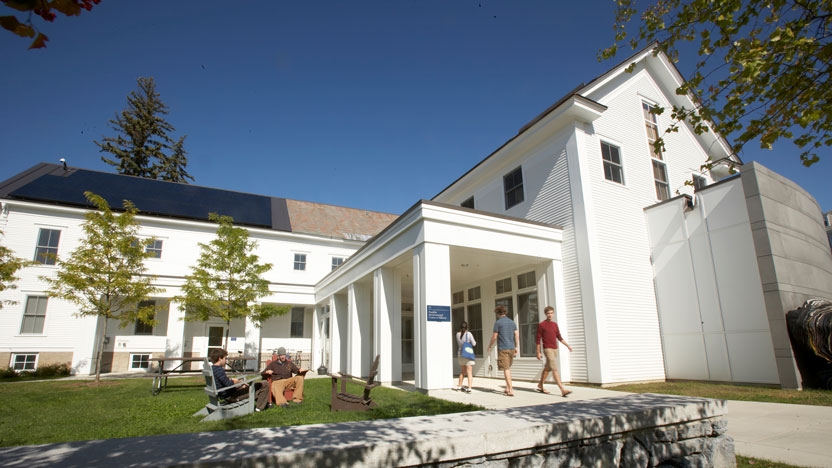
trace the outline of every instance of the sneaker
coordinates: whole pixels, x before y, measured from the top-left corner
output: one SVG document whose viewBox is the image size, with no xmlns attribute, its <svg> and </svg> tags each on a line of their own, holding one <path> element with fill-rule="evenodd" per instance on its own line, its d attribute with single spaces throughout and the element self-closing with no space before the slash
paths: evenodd
<svg viewBox="0 0 832 468">
<path fill-rule="evenodd" d="M 290 405 L 288 403 L 284 403 L 279 406 L 282 408 L 288 408 Z"/>
<path fill-rule="evenodd" d="M 462 391 L 462 387 L 456 387 L 452 389 L 455 391 Z"/>
<path fill-rule="evenodd" d="M 463 388 L 465 392 L 466 393 L 470 394 L 471 392 L 471 388 L 467 387 L 463 387 Z"/>
</svg>

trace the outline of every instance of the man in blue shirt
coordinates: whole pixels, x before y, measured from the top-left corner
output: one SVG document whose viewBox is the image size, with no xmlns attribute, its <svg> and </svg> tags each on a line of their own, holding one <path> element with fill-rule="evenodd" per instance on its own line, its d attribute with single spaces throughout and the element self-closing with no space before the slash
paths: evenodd
<svg viewBox="0 0 832 468">
<path fill-rule="evenodd" d="M 241 380 L 228 377 L 225 370 L 228 352 L 224 349 L 218 348 L 212 348 L 209 358 L 212 363 L 212 370 L 217 388 L 226 388 L 237 384 Z M 220 397 L 229 402 L 233 402 L 249 398 L 249 388 L 248 384 L 243 384 L 238 387 L 226 390 L 219 393 Z M 269 408 L 269 394 L 262 382 L 255 382 L 256 411 Z"/>
<path fill-rule="evenodd" d="M 514 397 L 511 376 L 511 367 L 514 358 L 519 352 L 519 332 L 515 322 L 506 316 L 507 312 L 504 306 L 501 305 L 496 307 L 495 312 L 497 319 L 494 325 L 492 338 L 488 348 L 489 354 L 496 341 L 498 350 L 498 369 L 503 370 L 506 384 L 504 395 Z"/>
</svg>

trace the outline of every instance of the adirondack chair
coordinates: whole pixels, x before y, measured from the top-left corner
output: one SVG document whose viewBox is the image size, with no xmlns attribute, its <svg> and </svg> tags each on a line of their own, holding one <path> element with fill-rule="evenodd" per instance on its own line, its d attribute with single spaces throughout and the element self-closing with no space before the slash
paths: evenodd
<svg viewBox="0 0 832 468">
<path fill-rule="evenodd" d="M 370 399 L 370 391 L 381 384 L 375 381 L 378 370 L 380 355 L 377 355 L 370 370 L 368 377 L 364 380 L 348 374 L 329 374 L 332 380 L 331 409 L 332 412 L 341 411 L 366 411 L 374 407 L 378 404 Z M 347 392 L 347 383 L 353 385 L 357 385 L 363 387 L 363 391 L 361 395 L 355 395 Z M 338 384 L 340 380 L 340 391 Z"/>
<path fill-rule="evenodd" d="M 208 397 L 209 402 L 201 410 L 194 414 L 194 416 L 203 416 L 202 422 L 207 421 L 226 419 L 244 415 L 254 412 L 255 406 L 255 398 L 254 383 L 260 379 L 259 375 L 251 379 L 245 378 L 241 379 L 238 383 L 230 387 L 218 388 L 213 373 L 210 360 L 206 357 L 203 363 L 203 369 L 202 373 L 205 379 L 206 385 L 204 389 Z M 249 384 L 249 393 L 248 398 L 234 402 L 227 402 L 220 397 L 218 393 L 241 386 L 245 384 Z"/>
</svg>

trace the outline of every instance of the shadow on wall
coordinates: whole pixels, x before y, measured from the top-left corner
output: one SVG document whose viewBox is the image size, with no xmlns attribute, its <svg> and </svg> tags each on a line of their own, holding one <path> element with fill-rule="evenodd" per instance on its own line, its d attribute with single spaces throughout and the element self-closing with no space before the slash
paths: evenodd
<svg viewBox="0 0 832 468">
<path fill-rule="evenodd" d="M 788 312 L 786 316 L 788 332 L 796 362 L 802 378 L 803 388 L 830 390 L 832 385 L 832 301 L 820 299 L 807 300 L 800 308 Z"/>
</svg>

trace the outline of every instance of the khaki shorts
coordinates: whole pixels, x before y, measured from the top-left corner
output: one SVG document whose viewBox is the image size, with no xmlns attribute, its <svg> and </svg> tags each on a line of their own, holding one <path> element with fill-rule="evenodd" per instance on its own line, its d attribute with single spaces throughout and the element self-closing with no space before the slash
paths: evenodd
<svg viewBox="0 0 832 468">
<path fill-rule="evenodd" d="M 458 363 L 461 367 L 468 366 L 473 366 L 476 364 L 475 360 L 470 360 L 466 358 L 459 356 L 458 357 Z"/>
<path fill-rule="evenodd" d="M 510 349 L 506 350 L 498 350 L 498 370 L 503 370 L 510 369 L 513 363 L 515 353 L 515 349 Z"/>
<path fill-rule="evenodd" d="M 544 348 L 544 353 L 546 360 L 544 369 L 550 370 L 554 372 L 558 372 L 558 349 Z"/>
</svg>

